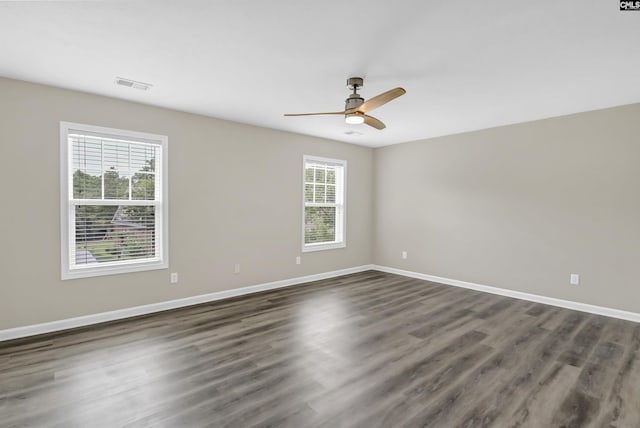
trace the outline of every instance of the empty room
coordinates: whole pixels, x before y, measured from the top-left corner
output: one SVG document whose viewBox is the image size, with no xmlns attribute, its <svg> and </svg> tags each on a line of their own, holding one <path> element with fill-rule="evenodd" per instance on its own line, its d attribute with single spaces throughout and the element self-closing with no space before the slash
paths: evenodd
<svg viewBox="0 0 640 428">
<path fill-rule="evenodd" d="M 0 214 L 0 427 L 363 427 L 614 427 L 640 428 L 640 158 L 640 2 L 619 0 L 511 2 L 340 1 L 53 1 L 0 1 L 0 180 L 3 192 Z"/>
</svg>

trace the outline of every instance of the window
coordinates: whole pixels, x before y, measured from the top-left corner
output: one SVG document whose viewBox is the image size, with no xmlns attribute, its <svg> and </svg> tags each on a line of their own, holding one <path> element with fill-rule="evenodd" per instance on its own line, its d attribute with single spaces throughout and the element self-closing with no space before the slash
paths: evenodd
<svg viewBox="0 0 640 428">
<path fill-rule="evenodd" d="M 303 194 L 304 205 L 303 222 L 303 252 L 345 247 L 345 203 L 346 161 L 314 157 L 304 156 L 304 183 Z"/>
<path fill-rule="evenodd" d="M 62 279 L 68 279 L 154 269 L 168 268 L 167 185 L 167 137 L 156 135 L 63 122 L 61 122 L 61 230 L 62 252 Z"/>
</svg>

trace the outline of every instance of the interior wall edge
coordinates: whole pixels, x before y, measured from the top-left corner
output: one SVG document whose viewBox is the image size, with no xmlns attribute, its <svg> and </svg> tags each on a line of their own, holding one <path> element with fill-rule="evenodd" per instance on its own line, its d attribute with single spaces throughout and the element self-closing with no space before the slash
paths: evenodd
<svg viewBox="0 0 640 428">
<path fill-rule="evenodd" d="M 534 294 L 475 283 L 437 276 L 380 265 L 373 265 L 372 269 L 384 272 L 438 283 L 478 291 L 524 300 L 554 306 L 625 320 L 640 323 L 640 313 L 633 312 L 607 307 L 594 305 L 573 301 L 561 299 Z"/>
<path fill-rule="evenodd" d="M 298 285 L 320 280 L 361 272 L 373 269 L 373 265 L 362 265 L 354 267 L 271 282 L 194 296 L 127 308 L 94 314 L 42 323 L 0 330 L 0 342 L 28 337 L 43 334 L 57 332 L 81 327 L 155 313 L 229 298 Z"/>
</svg>

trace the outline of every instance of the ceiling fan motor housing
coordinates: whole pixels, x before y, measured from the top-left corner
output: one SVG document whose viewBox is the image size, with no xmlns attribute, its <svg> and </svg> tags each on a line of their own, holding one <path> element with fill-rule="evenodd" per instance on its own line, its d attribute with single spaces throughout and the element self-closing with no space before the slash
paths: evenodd
<svg viewBox="0 0 640 428">
<path fill-rule="evenodd" d="M 358 94 L 353 93 L 345 101 L 345 110 L 349 110 L 358 108 L 359 107 L 364 103 L 364 99 Z"/>
</svg>

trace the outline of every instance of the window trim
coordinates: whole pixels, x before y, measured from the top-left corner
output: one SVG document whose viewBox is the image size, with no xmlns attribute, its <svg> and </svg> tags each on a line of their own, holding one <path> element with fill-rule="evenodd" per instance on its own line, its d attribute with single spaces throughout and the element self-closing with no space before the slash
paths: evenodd
<svg viewBox="0 0 640 428">
<path fill-rule="evenodd" d="M 346 248 L 346 229 L 347 207 L 347 161 L 345 160 L 322 157 L 311 155 L 303 155 L 302 170 L 302 228 L 301 241 L 302 245 L 301 250 L 304 253 L 342 248 Z M 342 188 L 343 197 L 340 223 L 342 239 L 339 241 L 305 244 L 305 210 L 306 204 L 305 197 L 306 165 L 308 161 L 337 165 L 342 167 L 343 183 L 343 190 Z"/>
<path fill-rule="evenodd" d="M 169 268 L 168 190 L 168 136 L 134 131 L 61 121 L 60 126 L 60 192 L 61 276 L 62 280 L 100 276 Z M 111 138 L 125 139 L 159 145 L 161 149 L 161 161 L 157 166 L 161 171 L 155 176 L 160 178 L 159 185 L 160 207 L 158 211 L 160 236 L 156 236 L 157 251 L 157 260 L 149 261 L 140 261 L 120 262 L 116 264 L 109 262 L 102 266 L 95 266 L 70 269 L 70 255 L 72 240 L 69 233 L 73 228 L 71 224 L 70 211 L 72 196 L 69 192 L 73 187 L 73 177 L 68 170 L 72 166 L 71 151 L 69 147 L 68 135 L 74 131 L 89 133 L 95 135 L 101 135 Z"/>
</svg>

